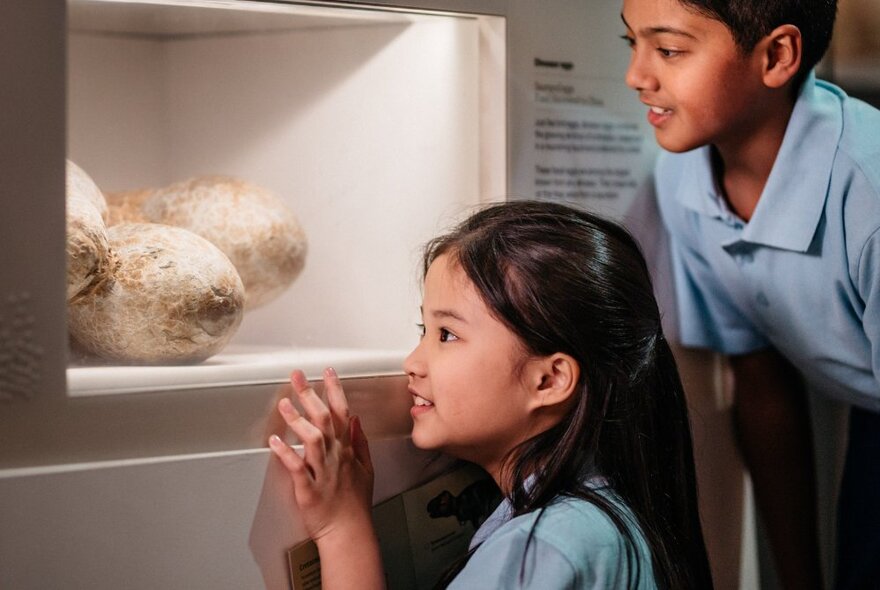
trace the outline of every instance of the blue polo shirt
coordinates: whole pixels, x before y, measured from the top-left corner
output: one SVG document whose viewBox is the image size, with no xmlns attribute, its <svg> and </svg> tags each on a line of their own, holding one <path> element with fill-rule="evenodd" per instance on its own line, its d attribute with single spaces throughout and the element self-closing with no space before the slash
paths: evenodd
<svg viewBox="0 0 880 590">
<path fill-rule="evenodd" d="M 682 345 L 711 348 L 727 354 L 743 354 L 773 345 L 800 370 L 812 389 L 870 410 L 880 411 L 880 112 L 811 75 L 801 89 L 776 160 L 751 220 L 746 223 L 727 207 L 712 173 L 709 146 L 680 154 L 662 153 L 657 162 L 655 177 L 659 207 L 670 236 Z"/>
</svg>

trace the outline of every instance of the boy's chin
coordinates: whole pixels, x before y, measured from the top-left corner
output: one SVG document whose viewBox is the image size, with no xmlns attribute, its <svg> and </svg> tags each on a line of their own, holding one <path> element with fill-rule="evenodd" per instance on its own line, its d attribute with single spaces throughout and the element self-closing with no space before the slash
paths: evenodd
<svg viewBox="0 0 880 590">
<path fill-rule="evenodd" d="M 671 137 L 660 132 L 655 131 L 655 137 L 658 144 L 665 151 L 673 153 L 684 153 L 701 147 L 706 144 L 692 141 L 683 140 L 680 138 Z"/>
</svg>

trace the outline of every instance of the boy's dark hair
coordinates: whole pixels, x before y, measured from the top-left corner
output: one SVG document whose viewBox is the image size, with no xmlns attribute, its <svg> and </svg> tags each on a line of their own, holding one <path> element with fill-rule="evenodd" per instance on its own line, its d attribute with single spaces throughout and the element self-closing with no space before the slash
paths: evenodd
<svg viewBox="0 0 880 590">
<path fill-rule="evenodd" d="M 559 496 L 584 498 L 605 512 L 627 541 L 628 574 L 638 576 L 632 518 L 612 497 L 619 497 L 633 514 L 650 550 L 655 580 L 660 588 L 682 590 L 713 587 L 698 514 L 695 474 L 686 401 L 673 355 L 662 333 L 660 314 L 653 292 L 647 266 L 634 239 L 621 226 L 579 209 L 547 202 L 517 201 L 487 207 L 426 247 L 423 273 L 439 255 L 448 255 L 463 269 L 492 314 L 516 335 L 529 355 L 544 356 L 560 352 L 570 355 L 579 363 L 581 373 L 570 411 L 557 425 L 521 444 L 507 456 L 502 469 L 511 482 L 510 500 L 514 516 L 540 511 Z M 600 491 L 587 485 L 589 478 L 606 477 L 612 489 Z"/>
<path fill-rule="evenodd" d="M 824 55 L 830 44 L 837 10 L 837 0 L 678 0 L 681 4 L 701 14 L 719 21 L 729 29 L 737 45 L 746 53 L 751 51 L 759 41 L 777 27 L 784 24 L 794 25 L 800 30 L 803 41 L 802 62 L 796 81 L 800 83 Z"/>
</svg>

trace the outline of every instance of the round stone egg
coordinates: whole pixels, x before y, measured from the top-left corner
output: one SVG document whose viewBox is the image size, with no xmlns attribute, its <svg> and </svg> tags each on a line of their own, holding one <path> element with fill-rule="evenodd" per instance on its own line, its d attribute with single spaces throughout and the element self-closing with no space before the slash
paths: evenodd
<svg viewBox="0 0 880 590">
<path fill-rule="evenodd" d="M 265 188 L 229 176 L 203 176 L 180 182 L 155 190 L 141 202 L 141 209 L 149 221 L 185 228 L 203 237 L 215 245 L 227 255 L 240 274 L 246 293 L 246 308 L 251 309 L 261 306 L 280 295 L 297 277 L 304 267 L 307 250 L 306 236 L 296 217 L 280 198 Z"/>
<path fill-rule="evenodd" d="M 119 262 L 111 281 L 107 281 L 102 288 L 68 305 L 69 333 L 83 349 L 102 359 L 119 364 L 179 364 L 199 362 L 219 352 L 235 333 L 242 319 L 244 304 L 244 288 L 235 267 L 218 248 L 203 238 L 185 229 L 157 224 L 132 223 L 113 226 L 108 231 L 110 245 Z"/>
<path fill-rule="evenodd" d="M 103 194 L 94 182 L 80 167 L 68 160 L 66 180 L 66 298 L 68 302 L 76 298 L 85 296 L 92 291 L 101 287 L 111 276 L 115 266 L 115 258 L 110 248 L 104 219 L 107 209 Z"/>
</svg>

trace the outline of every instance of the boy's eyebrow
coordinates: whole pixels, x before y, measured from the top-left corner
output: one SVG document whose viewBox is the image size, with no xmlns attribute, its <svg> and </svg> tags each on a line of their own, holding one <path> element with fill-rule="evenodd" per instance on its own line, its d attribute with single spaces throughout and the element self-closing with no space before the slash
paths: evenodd
<svg viewBox="0 0 880 590">
<path fill-rule="evenodd" d="M 643 35 L 648 36 L 660 34 L 674 34 L 688 37 L 696 40 L 696 37 L 692 34 L 686 31 L 668 26 L 656 26 L 652 27 L 646 27 L 641 29 L 640 31 Z M 631 29 L 630 25 L 627 22 L 623 14 L 621 13 L 621 18 L 625 26 Z"/>
</svg>

